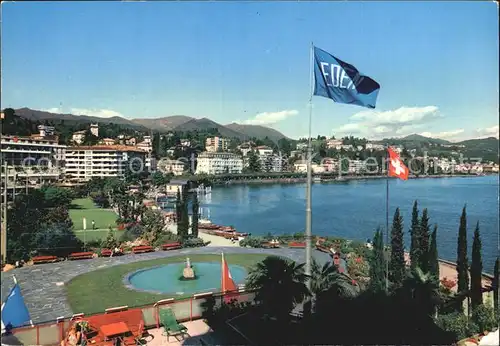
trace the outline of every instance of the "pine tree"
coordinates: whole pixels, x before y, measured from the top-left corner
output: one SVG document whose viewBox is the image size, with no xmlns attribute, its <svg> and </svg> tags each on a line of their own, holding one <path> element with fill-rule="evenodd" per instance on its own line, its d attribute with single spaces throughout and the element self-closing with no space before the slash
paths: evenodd
<svg viewBox="0 0 500 346">
<path fill-rule="evenodd" d="M 395 287 L 400 287 L 402 286 L 406 271 L 404 255 L 403 225 L 403 219 L 400 214 L 400 210 L 397 208 L 394 215 L 391 233 L 391 252 L 389 274 L 389 279 Z"/>
<path fill-rule="evenodd" d="M 199 214 L 198 216 L 199 203 L 197 193 L 193 193 L 192 212 L 192 223 L 191 228 L 193 237 L 198 237 L 198 220 Z"/>
<path fill-rule="evenodd" d="M 471 267 L 470 271 L 471 289 L 471 301 L 472 309 L 482 304 L 482 270 L 483 270 L 481 254 L 481 242 L 479 228 L 479 222 L 477 222 L 476 229 L 475 227 L 472 249 Z"/>
<path fill-rule="evenodd" d="M 385 290 L 385 259 L 384 250 L 383 235 L 381 230 L 377 228 L 373 241 L 373 249 L 370 258 L 370 289 L 374 292 L 380 292 Z"/>
<path fill-rule="evenodd" d="M 176 204 L 176 219 L 178 228 L 181 222 L 182 215 L 181 202 L 181 197 L 180 190 L 177 191 L 176 201 L 175 206 Z"/>
<path fill-rule="evenodd" d="M 500 260 L 497 256 L 494 267 L 494 276 L 492 284 L 492 286 L 494 293 L 494 309 L 497 315 L 497 319 L 499 316 L 499 281 L 500 271 L 499 273 L 500 267 L 499 269 L 500 262 L 499 264 Z"/>
<path fill-rule="evenodd" d="M 428 212 L 426 207 L 422 213 L 422 217 L 421 217 L 418 235 L 419 253 L 419 262 L 418 266 L 422 269 L 423 272 L 429 272 L 429 244 L 430 230 Z"/>
<path fill-rule="evenodd" d="M 456 267 L 457 271 L 457 288 L 459 292 L 467 291 L 469 288 L 468 263 L 467 250 L 467 225 L 466 206 L 464 206 L 460 220 L 457 249 L 457 263 Z"/>
<path fill-rule="evenodd" d="M 439 263 L 438 259 L 437 240 L 437 230 L 438 228 L 436 224 L 431 235 L 429 250 L 429 258 L 428 256 L 429 264 L 429 272 L 433 277 L 437 284 L 439 284 Z"/>
<path fill-rule="evenodd" d="M 181 205 L 181 216 L 180 231 L 178 227 L 178 234 L 182 237 L 180 238 L 185 239 L 188 237 L 189 231 L 189 222 L 188 201 L 188 192 L 186 187 L 182 192 Z"/>
<path fill-rule="evenodd" d="M 419 222 L 419 216 L 418 203 L 419 202 L 415 201 L 413 206 L 411 226 L 410 231 L 411 241 L 410 252 L 411 268 L 413 269 L 417 267 L 419 263 L 419 250 L 418 252 L 419 246 L 418 242 Z"/>
</svg>

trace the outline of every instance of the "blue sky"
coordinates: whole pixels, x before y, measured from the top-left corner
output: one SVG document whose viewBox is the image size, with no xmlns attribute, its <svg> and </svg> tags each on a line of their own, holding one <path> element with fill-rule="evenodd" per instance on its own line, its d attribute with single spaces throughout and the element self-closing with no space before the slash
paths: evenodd
<svg viewBox="0 0 500 346">
<path fill-rule="evenodd" d="M 130 118 L 148 118 L 182 114 L 195 117 L 206 117 L 223 124 L 238 122 L 267 125 L 293 137 L 306 136 L 309 92 L 309 42 L 350 63 L 381 84 L 376 110 L 371 111 L 357 106 L 337 104 L 325 98 L 313 97 L 313 134 L 365 136 L 371 138 L 422 133 L 452 140 L 498 134 L 498 8 L 494 2 L 406 2 L 397 3 L 299 2 L 136 2 L 2 3 L 2 107 L 21 107 L 105 116 L 118 114 Z"/>
</svg>

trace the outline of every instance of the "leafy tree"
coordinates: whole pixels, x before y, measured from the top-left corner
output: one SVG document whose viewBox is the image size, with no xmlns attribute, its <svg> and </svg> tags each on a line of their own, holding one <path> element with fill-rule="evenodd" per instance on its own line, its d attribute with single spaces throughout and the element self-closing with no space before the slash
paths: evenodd
<svg viewBox="0 0 500 346">
<path fill-rule="evenodd" d="M 386 280 L 385 273 L 386 269 L 385 260 L 384 250 L 383 235 L 381 230 L 377 228 L 373 241 L 373 249 L 371 255 L 369 259 L 370 265 L 369 274 L 370 278 L 370 282 L 369 287 L 371 291 L 376 292 L 380 292 L 385 290 L 386 284 Z"/>
<path fill-rule="evenodd" d="M 413 207 L 412 214 L 412 218 L 410 232 L 411 239 L 410 256 L 412 270 L 413 269 L 418 266 L 419 262 L 420 248 L 420 244 L 418 243 L 419 227 L 420 226 L 419 217 L 418 203 L 419 202 L 415 201 Z"/>
<path fill-rule="evenodd" d="M 199 206 L 198 196 L 196 192 L 193 194 L 192 211 L 192 219 L 191 232 L 193 237 L 197 238 L 198 236 Z"/>
<path fill-rule="evenodd" d="M 71 229 L 61 224 L 55 224 L 41 229 L 33 234 L 31 248 L 36 251 L 37 254 L 42 255 L 53 255 L 61 257 L 66 257 L 71 253 L 81 251 L 83 247 L 83 243 L 79 240 Z"/>
<path fill-rule="evenodd" d="M 395 287 L 400 287 L 403 283 L 406 273 L 406 268 L 404 254 L 403 226 L 403 219 L 400 213 L 399 207 L 397 208 L 394 215 L 392 228 L 391 235 L 391 252 L 389 274 L 389 279 Z"/>
<path fill-rule="evenodd" d="M 437 230 L 438 228 L 436 224 L 432 233 L 431 236 L 429 252 L 429 272 L 434 278 L 436 280 L 438 285 L 439 285 L 439 262 L 438 258 L 437 241 Z"/>
<path fill-rule="evenodd" d="M 467 249 L 467 225 L 466 206 L 464 206 L 460 220 L 460 224 L 459 228 L 457 250 L 457 263 L 456 267 L 457 271 L 457 286 L 458 292 L 463 292 L 469 290 L 469 281 Z M 460 308 L 461 310 L 461 303 Z"/>
<path fill-rule="evenodd" d="M 476 332 L 492 331 L 498 327 L 498 321 L 495 317 L 495 311 L 491 307 L 480 304 L 475 307 L 473 307 L 472 312 L 472 320 L 474 324 L 478 328 Z"/>
<path fill-rule="evenodd" d="M 143 236 L 144 232 L 144 227 L 140 224 L 133 224 L 126 228 L 121 237 L 121 241 L 134 241 L 139 238 Z"/>
<path fill-rule="evenodd" d="M 53 186 L 49 186 L 51 187 L 42 188 L 42 192 L 44 193 L 45 205 L 48 207 L 54 207 L 61 206 L 68 207 L 73 199 L 73 195 L 70 190 Z"/>
<path fill-rule="evenodd" d="M 304 264 L 298 264 L 290 260 L 275 256 L 269 256 L 251 269 L 246 280 L 246 288 L 257 290 L 255 300 L 259 303 L 263 313 L 269 316 L 276 317 L 278 321 L 287 321 L 290 317 L 289 315 L 295 305 L 302 302 L 304 298 L 310 295 L 305 283 L 308 277 L 304 272 Z"/>
<path fill-rule="evenodd" d="M 470 273 L 470 281 L 471 290 L 470 294 L 471 298 L 471 304 L 473 309 L 482 304 L 483 303 L 482 294 L 482 270 L 483 270 L 481 254 L 481 243 L 479 227 L 479 222 L 477 222 L 474 234 L 472 249 L 472 253 Z"/>
<path fill-rule="evenodd" d="M 58 206 L 53 208 L 49 208 L 45 210 L 44 216 L 41 222 L 46 225 L 59 225 L 71 229 L 73 225 L 73 223 L 69 215 L 67 207 L 63 206 Z"/>
<path fill-rule="evenodd" d="M 429 219 L 428 215 L 427 208 L 424 208 L 422 213 L 422 217 L 421 217 L 418 235 L 419 253 L 419 267 L 425 272 L 429 272 L 429 244 L 430 232 Z"/>
<path fill-rule="evenodd" d="M 157 171 L 153 173 L 151 177 L 152 181 L 152 184 L 157 187 L 166 185 L 170 181 L 169 176 L 159 171 Z"/>
<path fill-rule="evenodd" d="M 251 172 L 260 172 L 261 170 L 261 166 L 260 164 L 258 155 L 252 150 L 247 154 L 248 158 L 248 170 Z"/>
<path fill-rule="evenodd" d="M 495 261 L 494 270 L 494 276 L 492 284 L 492 286 L 494 294 L 494 309 L 496 313 L 498 319 L 499 313 L 499 278 L 500 274 L 499 269 L 500 271 L 499 265 L 500 260 L 498 256 Z"/>
<path fill-rule="evenodd" d="M 154 210 L 149 209 L 145 211 L 145 213 L 141 219 L 141 223 L 145 230 L 148 234 L 148 241 L 152 244 L 156 243 L 157 240 L 161 237 L 166 225 L 164 216 L 163 216 L 162 212 Z"/>
</svg>

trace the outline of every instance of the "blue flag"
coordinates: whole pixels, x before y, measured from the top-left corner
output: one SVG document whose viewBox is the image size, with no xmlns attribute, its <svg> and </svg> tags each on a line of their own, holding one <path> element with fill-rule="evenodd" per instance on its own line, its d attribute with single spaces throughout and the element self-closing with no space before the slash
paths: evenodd
<svg viewBox="0 0 500 346">
<path fill-rule="evenodd" d="M 369 77 L 362 74 L 353 66 L 314 46 L 314 74 L 315 80 L 314 95 L 321 96 L 329 98 L 338 103 L 352 104 L 369 108 L 375 108 L 380 85 L 375 81 Z"/>
<path fill-rule="evenodd" d="M 23 299 L 19 285 L 16 283 L 14 287 L 13 287 L 4 303 L 2 304 L 1 311 L 2 330 L 12 328 L 20 327 L 27 324 L 31 323 L 30 315 L 26 306 Z"/>
</svg>

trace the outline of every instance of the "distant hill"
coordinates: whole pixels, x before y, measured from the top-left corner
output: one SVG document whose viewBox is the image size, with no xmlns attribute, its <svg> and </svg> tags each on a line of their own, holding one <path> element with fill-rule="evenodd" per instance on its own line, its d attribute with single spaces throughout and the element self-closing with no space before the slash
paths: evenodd
<svg viewBox="0 0 500 346">
<path fill-rule="evenodd" d="M 124 118 L 115 116 L 116 117 L 105 118 L 83 115 L 64 114 L 47 112 L 45 111 L 35 110 L 28 108 L 21 108 L 15 110 L 16 115 L 29 120 L 34 121 L 39 121 L 44 122 L 45 120 L 52 121 L 59 121 L 63 120 L 66 122 L 76 122 L 80 123 L 85 122 L 113 124 L 124 125 L 131 128 L 146 130 L 146 128 L 141 125 Z"/>
<path fill-rule="evenodd" d="M 428 146 L 429 144 L 433 145 L 437 145 L 452 144 L 449 141 L 441 139 L 427 137 L 420 135 L 416 134 L 412 134 L 407 136 L 398 138 L 388 138 L 377 142 L 384 143 L 399 144 L 413 146 Z"/>
<path fill-rule="evenodd" d="M 139 118 L 133 119 L 131 121 L 151 129 L 162 130 L 170 131 L 183 124 L 189 121 L 195 119 L 187 116 L 179 115 L 175 116 L 171 116 L 158 118 L 147 118 L 143 119 Z"/>
<path fill-rule="evenodd" d="M 198 119 L 186 116 L 178 115 L 159 118 L 137 119 L 132 119 L 133 122 L 155 130 L 174 131 L 199 131 L 211 129 L 217 129 L 221 136 L 231 138 L 237 138 L 241 140 L 246 140 L 250 138 L 254 138 L 263 139 L 267 137 L 275 142 L 283 138 L 288 138 L 278 131 L 264 126 L 254 125 L 245 125 L 233 123 L 226 125 L 222 125 L 207 118 Z"/>
<path fill-rule="evenodd" d="M 211 120 L 207 118 L 203 118 L 199 119 L 192 119 L 174 128 L 175 131 L 199 131 L 211 129 L 217 129 L 218 133 L 223 137 L 234 138 L 245 139 L 245 135 L 241 133 L 228 128 Z"/>
<path fill-rule="evenodd" d="M 285 135 L 278 131 L 264 126 L 256 125 L 246 125 L 234 123 L 230 123 L 232 124 L 225 125 L 225 127 L 241 133 L 251 138 L 255 137 L 256 138 L 263 138 L 267 137 L 273 141 L 276 142 L 283 138 L 288 139 Z"/>
</svg>

